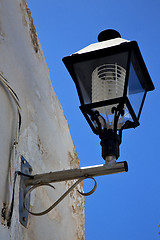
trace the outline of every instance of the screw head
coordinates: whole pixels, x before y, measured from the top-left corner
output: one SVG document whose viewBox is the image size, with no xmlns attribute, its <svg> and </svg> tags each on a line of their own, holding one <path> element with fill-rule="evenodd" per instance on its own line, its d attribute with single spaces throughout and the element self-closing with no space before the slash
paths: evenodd
<svg viewBox="0 0 160 240">
<path fill-rule="evenodd" d="M 23 157 L 22 155 L 21 158 L 22 164 L 25 164 L 26 162 L 24 158 Z"/>
</svg>

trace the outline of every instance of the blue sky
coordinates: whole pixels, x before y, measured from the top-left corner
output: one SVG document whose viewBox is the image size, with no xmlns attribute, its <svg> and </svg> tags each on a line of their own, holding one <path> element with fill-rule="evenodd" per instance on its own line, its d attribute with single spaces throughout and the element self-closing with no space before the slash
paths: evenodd
<svg viewBox="0 0 160 240">
<path fill-rule="evenodd" d="M 102 30 L 112 28 L 120 32 L 122 38 L 129 40 L 136 40 L 138 43 L 147 67 L 156 89 L 148 94 L 144 106 L 140 120 L 141 125 L 137 128 L 123 131 L 122 142 L 120 149 L 120 156 L 119 161 L 127 161 L 129 166 L 129 172 L 125 173 L 97 178 L 98 187 L 95 193 L 89 197 L 86 197 L 85 215 L 85 234 L 86 240 L 97 239 L 108 240 L 128 240 L 143 239 L 148 240 L 155 239 L 160 239 L 159 231 L 160 215 L 160 155 L 159 123 L 160 83 L 159 79 L 160 59 L 160 0 L 136 0 L 132 1 L 126 0 L 101 0 L 97 1 L 85 0 L 78 1 L 68 0 L 44 0 L 28 0 L 28 6 L 31 10 L 38 35 L 50 72 L 53 87 L 60 101 L 69 124 L 71 133 L 80 161 L 81 166 L 84 166 L 103 163 L 99 138 L 93 134 L 86 121 L 79 110 L 79 102 L 75 86 L 62 61 L 62 58 L 75 52 L 92 43 L 97 42 L 97 36 Z"/>
</svg>

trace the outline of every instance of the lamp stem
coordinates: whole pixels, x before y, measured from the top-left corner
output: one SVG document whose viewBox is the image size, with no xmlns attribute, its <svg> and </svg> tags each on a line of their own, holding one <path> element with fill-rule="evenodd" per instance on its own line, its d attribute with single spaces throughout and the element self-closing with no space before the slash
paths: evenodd
<svg viewBox="0 0 160 240">
<path fill-rule="evenodd" d="M 116 162 L 116 157 L 114 156 L 106 156 L 105 159 L 105 164 L 109 166 L 111 166 L 115 164 Z"/>
<path fill-rule="evenodd" d="M 102 149 L 102 156 L 104 160 L 108 162 L 113 160 L 114 158 L 117 159 L 119 158 L 119 146 L 121 143 L 121 136 L 122 136 L 119 132 L 119 134 L 113 130 L 111 129 L 104 129 L 104 131 L 99 134 L 99 136 L 101 140 L 100 145 L 101 143 Z"/>
</svg>

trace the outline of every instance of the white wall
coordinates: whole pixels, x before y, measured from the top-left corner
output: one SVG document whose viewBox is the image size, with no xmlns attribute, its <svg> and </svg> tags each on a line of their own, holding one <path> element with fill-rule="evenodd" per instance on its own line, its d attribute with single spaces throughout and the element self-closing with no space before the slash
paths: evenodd
<svg viewBox="0 0 160 240">
<path fill-rule="evenodd" d="M 65 169 L 79 166 L 79 161 L 69 131 L 67 121 L 64 116 L 62 108 L 52 88 L 48 69 L 36 32 L 29 9 L 28 10 L 25 0 L 0 0 L 0 72 L 9 81 L 9 85 L 15 92 L 19 99 L 22 119 L 20 133 L 18 129 L 19 120 L 18 116 L 17 105 L 6 87 L 2 82 L 3 79 L 0 76 L 0 170 L 0 206 L 6 210 L 11 201 L 14 173 L 16 170 L 20 170 L 20 156 L 23 155 L 33 167 L 33 174 Z M 19 240 L 51 240 L 84 239 L 84 200 L 75 190 L 54 209 L 49 214 L 39 217 L 29 216 L 28 228 L 24 228 L 19 221 L 19 176 L 16 183 L 15 200 L 14 209 L 10 229 L 6 225 L 6 220 L 1 216 L 0 235 L 0 239 L 6 240 L 10 239 Z M 55 185 L 56 189 L 51 191 L 46 188 L 40 188 L 33 192 L 31 202 L 33 211 L 39 211 L 43 210 L 53 203 L 71 184 L 71 182 L 60 183 Z"/>
</svg>

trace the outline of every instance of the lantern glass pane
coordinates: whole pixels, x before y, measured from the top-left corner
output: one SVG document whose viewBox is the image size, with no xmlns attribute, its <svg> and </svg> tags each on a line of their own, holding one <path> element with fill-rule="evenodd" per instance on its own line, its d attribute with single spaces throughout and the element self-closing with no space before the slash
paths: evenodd
<svg viewBox="0 0 160 240">
<path fill-rule="evenodd" d="M 81 100 L 80 98 L 81 104 L 88 104 L 102 101 L 117 98 L 123 96 L 125 81 L 126 72 L 128 56 L 128 52 L 124 52 L 115 54 L 99 58 L 95 58 L 88 60 L 84 60 L 80 62 L 74 63 L 73 67 L 76 74 L 78 89 L 80 92 Z"/>
<path fill-rule="evenodd" d="M 112 114 L 110 113 L 110 109 L 112 109 L 114 107 L 118 105 L 119 104 L 113 104 L 115 105 L 111 105 L 102 107 L 95 108 L 92 110 L 97 111 L 100 113 L 100 114 L 98 118 L 100 123 L 101 123 L 101 128 L 103 129 L 105 128 L 110 129 L 114 129 L 114 114 Z M 121 129 L 122 127 L 125 123 L 125 122 L 129 120 L 129 121 L 133 122 L 133 120 L 126 105 L 124 105 L 124 116 L 120 116 L 119 120 L 118 121 L 117 129 Z M 96 124 L 95 122 L 95 126 L 96 128 Z"/>
<path fill-rule="evenodd" d="M 145 93 L 145 89 L 143 88 L 141 83 L 134 68 L 132 63 L 131 62 L 129 75 L 128 90 L 128 97 L 134 111 L 137 118 L 138 118 L 138 116 L 142 101 Z"/>
</svg>

